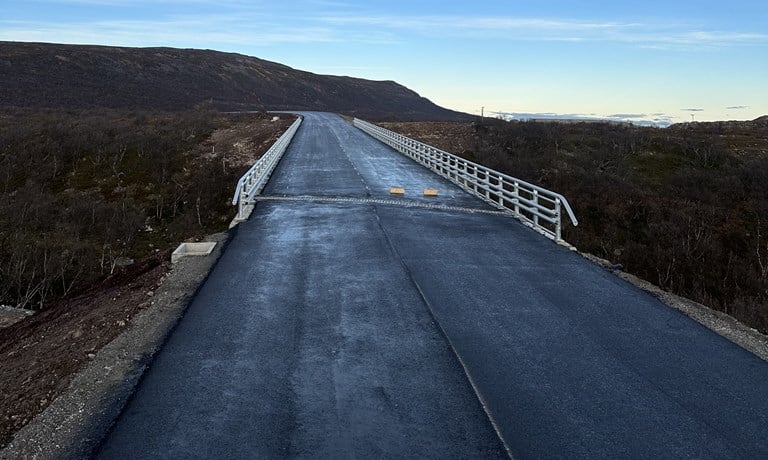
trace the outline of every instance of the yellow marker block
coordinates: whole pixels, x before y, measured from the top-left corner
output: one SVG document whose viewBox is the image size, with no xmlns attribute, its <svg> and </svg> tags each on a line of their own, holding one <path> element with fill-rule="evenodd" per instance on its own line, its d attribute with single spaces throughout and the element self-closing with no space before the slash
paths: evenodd
<svg viewBox="0 0 768 460">
<path fill-rule="evenodd" d="M 405 191 L 406 190 L 402 187 L 391 187 L 390 190 L 390 194 L 393 195 L 404 195 Z"/>
<path fill-rule="evenodd" d="M 438 196 L 438 190 L 436 189 L 431 189 L 427 188 L 429 189 L 424 189 L 423 195 L 425 196 L 429 196 L 434 197 Z"/>
</svg>

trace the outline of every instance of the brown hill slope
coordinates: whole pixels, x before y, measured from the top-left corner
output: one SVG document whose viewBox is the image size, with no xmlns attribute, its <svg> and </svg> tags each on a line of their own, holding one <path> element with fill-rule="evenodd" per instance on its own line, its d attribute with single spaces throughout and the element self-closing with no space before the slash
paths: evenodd
<svg viewBox="0 0 768 460">
<path fill-rule="evenodd" d="M 0 42 L 0 106 L 21 107 L 82 109 L 93 108 L 148 109 L 171 110 L 188 109 L 202 103 L 208 103 L 219 110 L 316 110 L 338 112 L 373 119 L 455 120 L 472 118 L 468 115 L 442 108 L 403 86 L 391 81 L 374 81 L 348 77 L 319 75 L 294 69 L 277 63 L 237 54 L 205 50 L 161 48 L 127 48 L 33 43 Z"/>
</svg>

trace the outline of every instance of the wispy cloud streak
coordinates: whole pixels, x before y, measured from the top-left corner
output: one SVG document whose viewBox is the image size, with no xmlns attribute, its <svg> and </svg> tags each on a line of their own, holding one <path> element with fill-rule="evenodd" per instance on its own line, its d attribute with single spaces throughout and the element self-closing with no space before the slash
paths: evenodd
<svg viewBox="0 0 768 460">
<path fill-rule="evenodd" d="M 26 22 L 0 23 L 0 40 L 31 41 L 50 41 L 53 36 L 57 42 L 137 46 L 171 45 L 184 47 L 189 46 L 232 44 L 267 45 L 281 43 L 333 42 L 341 40 L 331 29 L 320 27 L 275 27 L 269 24 L 254 23 L 248 26 L 225 18 L 220 18 L 212 24 L 210 16 L 205 18 L 188 18 L 163 21 L 102 21 L 74 24 L 32 23 Z"/>
<path fill-rule="evenodd" d="M 318 21 L 337 27 L 344 26 L 376 27 L 392 30 L 406 30 L 428 36 L 456 36 L 492 37 L 497 39 L 540 41 L 604 41 L 628 43 L 649 47 L 728 46 L 751 44 L 768 45 L 768 34 L 731 31 L 705 30 L 701 28 L 693 28 L 684 24 L 655 24 L 609 21 L 587 21 L 566 19 L 496 17 L 424 16 L 409 16 L 341 15 L 318 17 Z"/>
<path fill-rule="evenodd" d="M 268 7 L 265 2 L 238 0 L 192 0 L 197 6 L 206 6 L 206 14 L 199 13 L 195 16 L 162 16 L 153 20 L 113 21 L 81 21 L 74 23 L 29 22 L 25 24 L 0 21 L 0 40 L 33 40 L 79 42 L 107 41 L 138 45 L 150 42 L 180 45 L 186 40 L 192 45 L 206 41 L 216 44 L 225 43 L 256 44 L 325 42 L 353 42 L 373 44 L 396 44 L 406 40 L 403 36 L 441 39 L 446 37 L 511 41 L 611 42 L 652 49 L 689 49 L 703 47 L 768 46 L 768 34 L 744 31 L 708 30 L 683 24 L 660 24 L 614 21 L 564 19 L 537 17 L 505 17 L 429 15 L 324 14 L 319 11 L 355 11 L 348 4 L 331 0 L 303 0 L 297 3 L 305 6 L 314 5 L 303 13 L 301 8 Z M 68 0 L 61 3 L 135 7 L 136 3 L 179 6 L 190 1 L 173 0 L 157 3 L 144 0 Z M 210 11 L 221 12 L 211 16 Z"/>
</svg>

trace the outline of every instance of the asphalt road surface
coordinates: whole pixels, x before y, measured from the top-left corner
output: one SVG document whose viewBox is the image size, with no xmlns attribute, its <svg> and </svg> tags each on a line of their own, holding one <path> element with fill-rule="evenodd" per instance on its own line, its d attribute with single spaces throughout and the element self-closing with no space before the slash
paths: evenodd
<svg viewBox="0 0 768 460">
<path fill-rule="evenodd" d="M 505 216 L 490 214 L 488 206 L 357 130 L 337 115 L 309 113 L 249 220 L 239 226 L 232 241 L 96 455 L 100 458 L 498 458 L 721 458 L 768 458 L 768 364 L 629 284 Z M 406 195 L 395 199 L 388 194 L 390 186 L 404 186 Z M 422 197 L 423 188 L 438 188 L 439 198 Z"/>
</svg>

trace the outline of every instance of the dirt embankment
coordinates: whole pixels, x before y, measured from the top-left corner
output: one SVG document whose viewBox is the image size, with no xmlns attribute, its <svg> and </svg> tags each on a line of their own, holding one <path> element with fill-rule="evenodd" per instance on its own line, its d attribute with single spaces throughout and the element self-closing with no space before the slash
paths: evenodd
<svg viewBox="0 0 768 460">
<path fill-rule="evenodd" d="M 91 364 L 101 349 L 125 331 L 134 327 L 134 319 L 155 304 L 156 294 L 171 271 L 170 252 L 179 241 L 162 249 L 156 249 L 153 255 L 123 269 L 113 275 L 77 289 L 78 293 L 58 302 L 31 316 L 14 309 L 1 309 L 0 318 L 0 349 L 0 448 L 7 446 L 14 435 L 67 390 L 76 374 Z M 271 116 L 262 120 L 250 117 L 214 132 L 208 140 L 200 144 L 190 156 L 194 158 L 221 160 L 227 169 L 242 169 L 253 163 L 265 152 L 292 121 L 292 116 L 274 122 Z M 192 283 L 181 288 L 172 300 L 193 294 L 198 284 Z M 200 229 L 190 229 L 189 236 L 193 238 Z"/>
<path fill-rule="evenodd" d="M 163 252 L 91 288 L 87 293 L 68 300 L 0 330 L 0 354 L 3 363 L 0 369 L 0 431 L 0 445 L 7 444 L 13 433 L 25 425 L 68 387 L 73 375 L 93 358 L 98 350 L 126 329 L 135 315 L 150 304 L 154 292 L 164 279 L 169 267 L 167 262 L 168 252 Z"/>
</svg>

